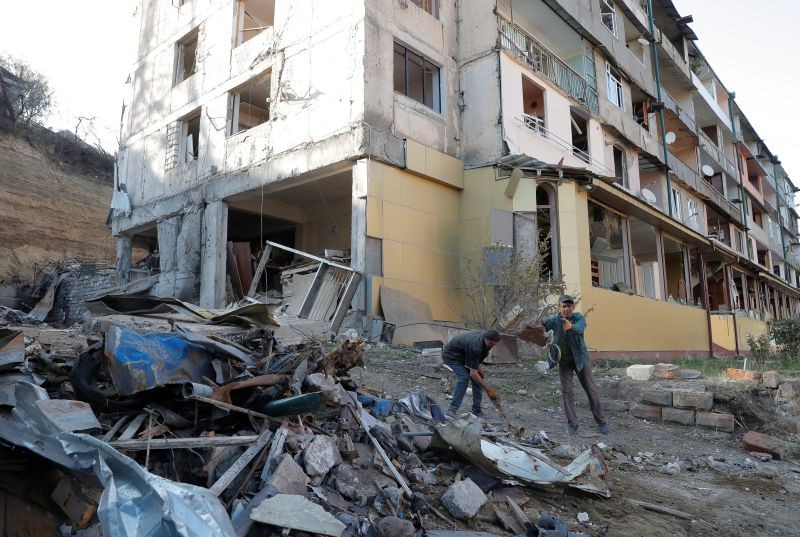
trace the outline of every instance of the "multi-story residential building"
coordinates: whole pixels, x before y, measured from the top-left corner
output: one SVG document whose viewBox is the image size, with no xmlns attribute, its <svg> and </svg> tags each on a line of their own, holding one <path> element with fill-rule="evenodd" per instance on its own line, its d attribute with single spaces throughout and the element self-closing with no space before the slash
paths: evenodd
<svg viewBox="0 0 800 537">
<path fill-rule="evenodd" d="M 551 267 L 581 299 L 580 309 L 592 308 L 587 344 L 604 355 L 670 355 L 747 352 L 746 335 L 765 333 L 767 320 L 800 313 L 796 188 L 696 46 L 697 37 L 669 0 L 380 0 L 343 2 L 268 0 L 142 0 L 137 14 L 141 28 L 138 59 L 129 79 L 119 170 L 134 209 L 113 219 L 123 280 L 132 245 L 158 247 L 162 269 L 156 292 L 219 307 L 226 291 L 226 242 L 251 241 L 255 248 L 269 239 L 316 254 L 328 248 L 351 250 L 351 266 L 367 275 L 352 307 L 372 316 L 380 313 L 380 288 L 403 290 L 429 303 L 436 320 L 459 320 L 452 306 L 459 259 L 496 244 L 523 250 L 549 235 Z"/>
</svg>

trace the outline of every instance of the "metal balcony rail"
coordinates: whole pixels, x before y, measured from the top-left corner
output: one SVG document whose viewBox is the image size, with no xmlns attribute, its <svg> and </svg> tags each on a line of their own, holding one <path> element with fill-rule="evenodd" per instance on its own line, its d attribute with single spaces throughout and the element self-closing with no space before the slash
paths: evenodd
<svg viewBox="0 0 800 537">
<path fill-rule="evenodd" d="M 552 132 L 546 129 L 544 119 L 537 116 L 524 114 L 518 120 L 525 126 L 551 142 L 562 150 L 570 152 L 577 157 L 586 163 L 597 173 L 607 177 L 611 177 L 615 176 L 614 172 L 607 167 L 602 163 L 592 158 L 590 154 L 558 136 Z"/>
<path fill-rule="evenodd" d="M 678 103 L 663 87 L 661 87 L 662 97 L 666 107 L 672 111 L 685 124 L 693 131 L 697 130 L 695 122 L 691 116 L 685 112 Z"/>
<path fill-rule="evenodd" d="M 501 46 L 524 59 L 529 66 L 567 93 L 570 98 L 595 114 L 599 114 L 598 92 L 591 87 L 586 79 L 533 37 L 515 24 L 498 14 L 497 23 Z"/>
<path fill-rule="evenodd" d="M 733 162 L 724 155 L 722 149 L 707 136 L 700 128 L 695 131 L 698 136 L 699 145 L 722 167 L 726 170 L 728 174 L 735 178 L 737 177 L 736 167 Z"/>
<path fill-rule="evenodd" d="M 737 222 L 741 222 L 741 214 L 740 209 L 709 183 L 702 178 L 699 174 L 683 162 L 677 157 L 673 153 L 669 152 L 669 165 L 672 171 L 677 177 L 681 181 L 689 187 L 695 190 L 702 198 L 706 199 L 726 212 Z"/>
</svg>

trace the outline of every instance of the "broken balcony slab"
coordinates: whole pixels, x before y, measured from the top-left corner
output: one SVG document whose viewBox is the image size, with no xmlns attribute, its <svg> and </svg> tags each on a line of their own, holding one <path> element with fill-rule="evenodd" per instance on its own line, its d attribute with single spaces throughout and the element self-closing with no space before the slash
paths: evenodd
<svg viewBox="0 0 800 537">
<path fill-rule="evenodd" d="M 265 499 L 262 503 L 254 508 L 250 516 L 252 520 L 273 526 L 335 537 L 341 537 L 346 526 L 332 515 L 328 513 L 320 506 L 308 500 L 304 496 L 279 494 L 273 497 Z"/>
<path fill-rule="evenodd" d="M 410 346 L 419 341 L 443 340 L 442 334 L 430 325 L 433 323 L 433 315 L 430 305 L 404 292 L 382 286 L 380 292 L 380 300 L 382 309 L 384 313 L 386 322 L 396 325 L 392 338 L 392 344 Z"/>
</svg>

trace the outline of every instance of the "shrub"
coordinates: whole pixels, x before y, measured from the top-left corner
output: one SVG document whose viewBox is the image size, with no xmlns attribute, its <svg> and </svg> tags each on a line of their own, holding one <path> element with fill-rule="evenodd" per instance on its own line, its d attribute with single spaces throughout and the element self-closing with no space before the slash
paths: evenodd
<svg viewBox="0 0 800 537">
<path fill-rule="evenodd" d="M 753 358 L 760 364 L 762 364 L 772 357 L 773 353 L 771 348 L 769 335 L 764 334 L 754 337 L 748 333 L 746 340 L 751 352 Z"/>
<path fill-rule="evenodd" d="M 786 358 L 792 359 L 796 359 L 800 358 L 800 318 L 796 317 L 780 320 L 773 321 L 770 331 L 770 335 L 774 339 L 779 350 Z"/>
</svg>

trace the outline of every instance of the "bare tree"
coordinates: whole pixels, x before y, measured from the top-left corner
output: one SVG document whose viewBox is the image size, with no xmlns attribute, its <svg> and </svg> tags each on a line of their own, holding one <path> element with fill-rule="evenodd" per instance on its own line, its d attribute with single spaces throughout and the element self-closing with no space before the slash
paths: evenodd
<svg viewBox="0 0 800 537">
<path fill-rule="evenodd" d="M 484 248 L 479 257 L 464 257 L 460 259 L 457 276 L 458 300 L 451 300 L 451 308 L 461 316 L 467 326 L 474 328 L 496 328 L 506 332 L 514 332 L 522 325 L 538 321 L 553 311 L 557 297 L 564 292 L 565 286 L 561 277 L 552 274 L 546 257 L 542 254 L 549 246 L 549 236 L 539 242 L 535 252 L 521 252 L 507 246 L 495 245 Z"/>
<path fill-rule="evenodd" d="M 0 56 L 0 66 L 16 78 L 2 76 L 0 83 L 0 112 L 8 118 L 14 126 L 28 126 L 33 122 L 40 122 L 51 109 L 53 102 L 53 93 L 45 76 L 41 73 L 33 69 L 23 60 L 9 56 Z"/>
</svg>

